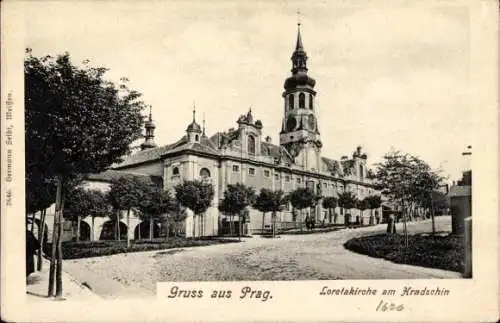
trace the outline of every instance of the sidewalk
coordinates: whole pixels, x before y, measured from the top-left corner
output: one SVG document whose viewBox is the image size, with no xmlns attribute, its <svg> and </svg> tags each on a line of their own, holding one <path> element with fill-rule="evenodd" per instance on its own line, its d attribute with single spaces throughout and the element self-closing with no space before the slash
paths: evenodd
<svg viewBox="0 0 500 323">
<path fill-rule="evenodd" d="M 47 298 L 49 275 L 50 262 L 46 259 L 44 259 L 43 267 L 42 271 L 37 271 L 28 276 L 26 288 L 28 301 L 45 301 L 56 300 L 53 297 Z M 79 283 L 68 274 L 63 271 L 62 276 L 63 293 L 62 300 L 99 300 L 103 298 L 94 293 L 89 289 Z M 64 267 L 64 261 L 63 263 L 63 269 Z"/>
</svg>

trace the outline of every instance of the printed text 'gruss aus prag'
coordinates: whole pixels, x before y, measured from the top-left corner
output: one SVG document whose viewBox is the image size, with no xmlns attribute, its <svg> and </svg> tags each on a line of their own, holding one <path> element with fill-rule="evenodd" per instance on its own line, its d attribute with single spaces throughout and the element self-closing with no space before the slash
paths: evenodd
<svg viewBox="0 0 500 323">
<path fill-rule="evenodd" d="M 236 294 L 239 299 L 244 300 L 246 299 L 259 300 L 263 302 L 267 301 L 273 298 L 270 290 L 255 289 L 248 286 L 245 286 L 238 290 L 238 294 L 234 291 L 230 289 L 212 289 L 208 290 L 200 289 L 182 289 L 175 285 L 170 288 L 167 298 L 204 298 L 206 297 L 214 299 L 227 299 L 232 298 Z"/>
<path fill-rule="evenodd" d="M 369 288 L 349 287 L 345 287 L 333 289 L 328 287 L 329 286 L 324 286 L 318 295 L 327 296 L 373 296 L 377 295 L 388 296 L 395 296 L 398 294 L 395 289 L 383 289 L 380 291 L 376 289 Z M 450 292 L 447 288 L 438 288 L 440 287 L 430 288 L 426 287 L 422 288 L 414 288 L 409 286 L 405 286 L 399 292 L 399 296 L 448 296 Z"/>
</svg>

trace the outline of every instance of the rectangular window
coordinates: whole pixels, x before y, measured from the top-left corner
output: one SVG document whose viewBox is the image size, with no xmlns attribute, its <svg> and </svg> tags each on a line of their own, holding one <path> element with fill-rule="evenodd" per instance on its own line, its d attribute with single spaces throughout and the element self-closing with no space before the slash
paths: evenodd
<svg viewBox="0 0 500 323">
<path fill-rule="evenodd" d="M 301 184 L 301 178 L 299 177 L 297 177 L 297 184 Z"/>
<path fill-rule="evenodd" d="M 326 190 L 328 186 L 328 184 L 327 183 L 323 183 L 323 186 Z"/>
<path fill-rule="evenodd" d="M 255 168 L 249 168 L 248 172 L 250 176 L 251 175 L 255 175 Z"/>
<path fill-rule="evenodd" d="M 233 165 L 232 168 L 233 172 L 239 172 L 239 165 Z"/>
<path fill-rule="evenodd" d="M 290 176 L 289 175 L 285 175 L 285 180 L 286 182 L 290 182 Z"/>
<path fill-rule="evenodd" d="M 264 170 L 264 176 L 266 177 L 270 177 L 270 171 L 268 170 Z"/>
<path fill-rule="evenodd" d="M 279 174 L 275 174 L 275 180 L 279 180 Z"/>
</svg>

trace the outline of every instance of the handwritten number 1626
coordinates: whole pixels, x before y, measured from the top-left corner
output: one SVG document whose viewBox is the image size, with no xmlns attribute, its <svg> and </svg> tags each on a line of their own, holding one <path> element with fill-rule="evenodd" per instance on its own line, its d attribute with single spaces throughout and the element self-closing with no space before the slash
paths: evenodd
<svg viewBox="0 0 500 323">
<path fill-rule="evenodd" d="M 376 311 L 383 311 L 381 312 L 390 311 L 402 311 L 404 308 L 403 304 L 401 304 L 397 305 L 391 302 L 385 302 L 382 300 L 381 300 L 376 309 Z"/>
</svg>

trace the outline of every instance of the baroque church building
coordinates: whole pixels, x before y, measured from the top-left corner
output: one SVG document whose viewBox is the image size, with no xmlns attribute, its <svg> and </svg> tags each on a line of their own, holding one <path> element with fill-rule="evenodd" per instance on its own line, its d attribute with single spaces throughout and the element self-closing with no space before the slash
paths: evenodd
<svg viewBox="0 0 500 323">
<path fill-rule="evenodd" d="M 219 212 L 218 205 L 228 184 L 243 183 L 254 188 L 258 192 L 262 188 L 276 190 L 280 189 L 288 193 L 300 187 L 310 187 L 323 196 L 335 196 L 344 191 L 351 191 L 360 199 L 377 193 L 372 182 L 367 176 L 367 156 L 360 147 L 355 148 L 351 158 L 344 156 L 338 161 L 322 156 L 322 143 L 318 126 L 315 81 L 308 73 L 307 56 L 302 42 L 299 25 L 295 49 L 291 58 L 292 63 L 291 76 L 285 80 L 283 93 L 284 107 L 279 144 L 272 143 L 270 137 L 263 138 L 262 133 L 263 126 L 261 121 L 256 119 L 251 110 L 236 119 L 237 127 L 210 135 L 206 135 L 204 122 L 198 125 L 194 109 L 192 120 L 179 140 L 166 146 L 157 146 L 154 141 L 155 126 L 151 113 L 145 125 L 145 138 L 140 151 L 125 157 L 122 163 L 113 166 L 104 173 L 90 175 L 85 183 L 86 187 L 107 190 L 114 179 L 123 176 L 146 176 L 163 186 L 165 190 L 173 190 L 175 186 L 184 180 L 200 179 L 213 185 L 215 192 L 212 204 L 201 221 L 195 225 L 196 235 L 214 236 L 227 231 L 230 221 L 239 222 L 238 216 L 231 218 Z M 250 208 L 246 217 L 248 234 L 262 229 L 262 213 Z M 93 238 L 102 239 L 112 229 L 109 219 L 95 218 Z M 297 215 L 289 204 L 278 216 L 279 227 L 284 228 L 293 225 Z M 121 224 L 123 232 L 136 239 L 142 230 L 141 219 L 132 216 L 129 229 L 124 220 Z M 320 204 L 311 212 L 317 223 L 324 220 L 328 223 L 333 221 L 328 212 Z M 185 223 L 185 233 L 188 237 L 192 235 L 193 216 L 189 211 Z M 337 207 L 334 211 L 339 219 L 343 223 L 343 210 Z M 265 227 L 270 225 L 270 217 L 266 217 Z M 88 216 L 82 221 L 90 225 Z M 353 217 L 360 211 L 354 210 Z"/>
</svg>

